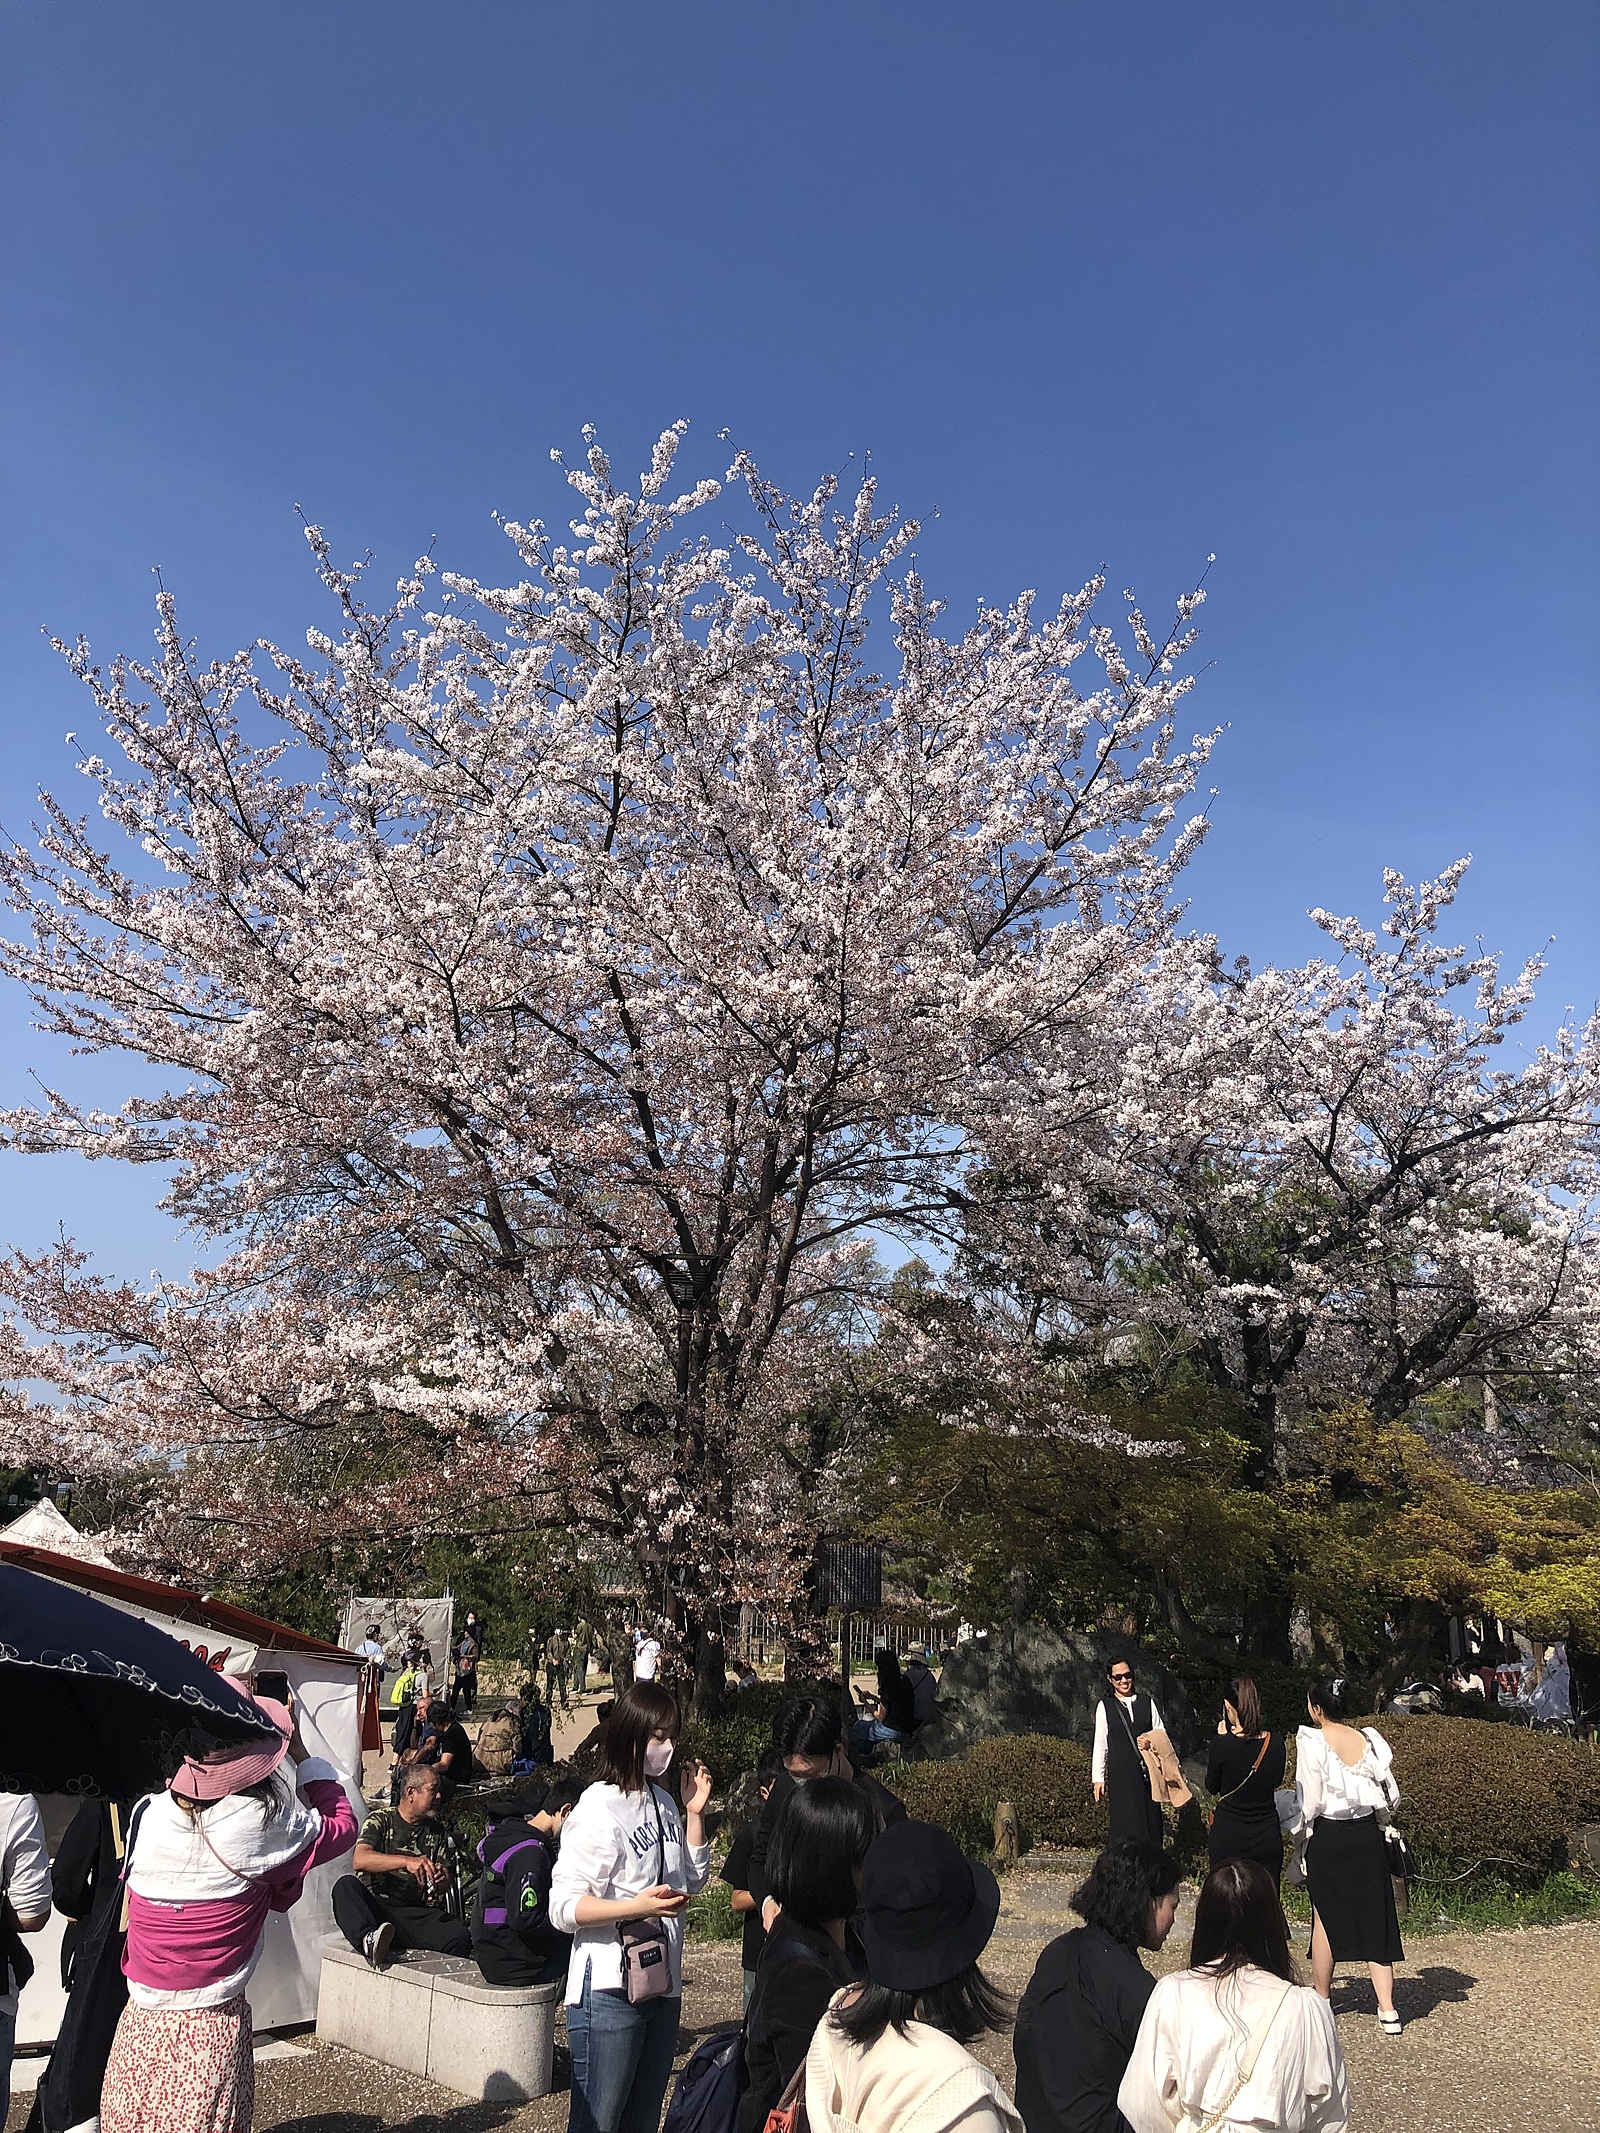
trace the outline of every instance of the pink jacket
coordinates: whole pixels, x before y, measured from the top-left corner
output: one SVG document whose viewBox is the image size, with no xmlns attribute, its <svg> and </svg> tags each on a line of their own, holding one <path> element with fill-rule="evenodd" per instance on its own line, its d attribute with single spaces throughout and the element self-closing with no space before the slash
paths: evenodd
<svg viewBox="0 0 1600 2133">
<path fill-rule="evenodd" d="M 128 1930 L 123 1965 L 134 1999 L 157 2005 L 166 1994 L 181 1994 L 191 2006 L 238 1995 L 248 1981 L 269 1911 L 287 1912 L 297 1901 L 311 1869 L 352 1849 L 358 1827 L 348 1798 L 330 1764 L 308 1759 L 299 1772 L 299 1796 L 275 1822 L 263 1823 L 256 1803 L 242 1798 L 209 1811 L 202 1825 L 212 1840 L 209 1845 L 163 1794 L 150 1799 L 136 1837 L 129 1879 Z"/>
</svg>

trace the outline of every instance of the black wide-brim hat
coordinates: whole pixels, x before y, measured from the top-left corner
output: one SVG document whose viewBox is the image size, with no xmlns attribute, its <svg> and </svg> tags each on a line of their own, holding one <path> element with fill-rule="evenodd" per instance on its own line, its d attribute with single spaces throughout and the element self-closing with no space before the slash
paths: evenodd
<svg viewBox="0 0 1600 2133">
<path fill-rule="evenodd" d="M 991 1938 L 1000 1907 L 1000 1886 L 990 1869 L 967 1858 L 944 1830 L 926 1822 L 907 1820 L 888 1825 L 871 1845 L 864 1864 L 860 1889 L 863 1943 L 872 1982 L 890 1990 L 922 1993 L 957 1977 L 976 1961 Z"/>
</svg>

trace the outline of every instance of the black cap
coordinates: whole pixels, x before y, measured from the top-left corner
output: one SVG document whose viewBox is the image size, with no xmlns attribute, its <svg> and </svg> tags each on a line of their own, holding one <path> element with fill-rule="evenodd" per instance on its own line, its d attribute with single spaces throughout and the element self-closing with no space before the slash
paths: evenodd
<svg viewBox="0 0 1600 2133">
<path fill-rule="evenodd" d="M 946 1832 L 932 1824 L 908 1819 L 888 1825 L 871 1845 L 864 1864 L 860 1889 L 865 1953 L 872 1982 L 892 1991 L 921 1992 L 957 1977 L 976 1961 L 991 1937 L 1000 1907 L 1000 1886 L 987 1866 L 968 1860 Z"/>
</svg>

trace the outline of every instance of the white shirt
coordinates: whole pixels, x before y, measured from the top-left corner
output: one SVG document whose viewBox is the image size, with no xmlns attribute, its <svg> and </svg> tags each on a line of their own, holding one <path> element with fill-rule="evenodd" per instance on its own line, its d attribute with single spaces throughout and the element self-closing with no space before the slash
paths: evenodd
<svg viewBox="0 0 1600 2133">
<path fill-rule="evenodd" d="M 358 1648 L 358 1655 L 375 1664 L 383 1664 L 386 1656 L 384 1645 L 376 1639 L 368 1638 Z"/>
<path fill-rule="evenodd" d="M 1398 1787 L 1392 1775 L 1392 1751 L 1375 1728 L 1361 1728 L 1368 1749 L 1354 1770 L 1346 1765 L 1318 1726 L 1300 1726 L 1297 1736 L 1296 1784 L 1303 1821 L 1308 1831 L 1318 1818 L 1334 1821 L 1362 1819 L 1375 1814 L 1385 1820 L 1398 1802 Z"/>
<path fill-rule="evenodd" d="M 249 1794 L 235 1794 L 205 1807 L 198 1825 L 167 1790 L 147 1797 L 141 1814 L 128 1877 L 129 1890 L 147 1900 L 177 1906 L 246 1896 L 254 1884 L 300 1857 L 322 1832 L 321 1813 L 297 1795 L 297 1787 L 316 1780 L 341 1781 L 331 1762 L 309 1756 L 290 1773 L 281 1765 L 272 1780 L 278 1795 L 278 1811 L 269 1819 L 264 1801 Z M 260 1956 L 265 1936 L 259 1936 L 243 1968 L 203 1986 L 171 1990 L 129 1980 L 129 1997 L 135 2004 L 156 2009 L 188 2009 L 222 2004 L 244 1993 Z"/>
<path fill-rule="evenodd" d="M 1249 1966 L 1219 1983 L 1202 1972 L 1184 1971 L 1159 1979 L 1148 2002 L 1116 2103 L 1135 2133 L 1189 2133 L 1227 2102 L 1255 2034 L 1272 2018 L 1250 2076 L 1219 2122 L 1219 2129 L 1273 2129 L 1273 2133 L 1342 2133 L 1350 2119 L 1350 2100 L 1342 2053 L 1331 2010 L 1310 1987 L 1288 1985 L 1269 1973 Z"/>
<path fill-rule="evenodd" d="M 1107 1776 L 1108 1748 L 1108 1714 L 1107 1701 L 1103 1698 L 1096 1706 L 1092 1759 L 1092 1783 L 1105 1784 Z M 1167 1730 L 1158 1708 L 1152 1699 L 1150 1705 L 1152 1730 Z M 1131 1726 L 1134 1697 L 1117 1697 Z"/>
<path fill-rule="evenodd" d="M 41 1814 L 36 1798 L 28 1794 L 0 1793 L 0 1888 L 18 1917 L 46 1918 L 51 1910 L 51 1876 Z M 17 2014 L 18 1992 L 0 1993 L 0 2017 Z"/>
<path fill-rule="evenodd" d="M 646 1638 L 637 1645 L 635 1663 L 635 1679 L 639 1681 L 655 1681 L 661 1655 L 661 1645 L 655 1638 Z"/>
<path fill-rule="evenodd" d="M 581 2001 L 586 1971 L 593 1990 L 623 1989 L 621 1940 L 616 1920 L 579 1925 L 575 1916 L 578 1899 L 587 1893 L 607 1900 L 634 1897 L 663 1883 L 690 1895 L 700 1890 L 710 1875 L 710 1846 L 687 1847 L 677 1804 L 660 1786 L 647 1784 L 643 1791 L 628 1794 L 613 1784 L 593 1784 L 584 1791 L 565 1823 L 552 1879 L 549 1906 L 553 1926 L 574 1936 L 565 1998 L 569 2006 Z M 682 1917 L 662 1918 L 666 1934 L 673 1996 L 682 1992 Z"/>
</svg>

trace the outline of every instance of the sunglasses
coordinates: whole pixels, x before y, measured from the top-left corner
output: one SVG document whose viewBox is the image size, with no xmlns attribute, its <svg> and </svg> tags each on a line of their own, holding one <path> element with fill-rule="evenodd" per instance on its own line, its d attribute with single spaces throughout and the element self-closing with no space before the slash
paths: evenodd
<svg viewBox="0 0 1600 2133">
<path fill-rule="evenodd" d="M 1113 1673 L 1110 1677 L 1112 1681 L 1131 1681 L 1133 1678 L 1130 1671 L 1125 1673 Z"/>
</svg>

